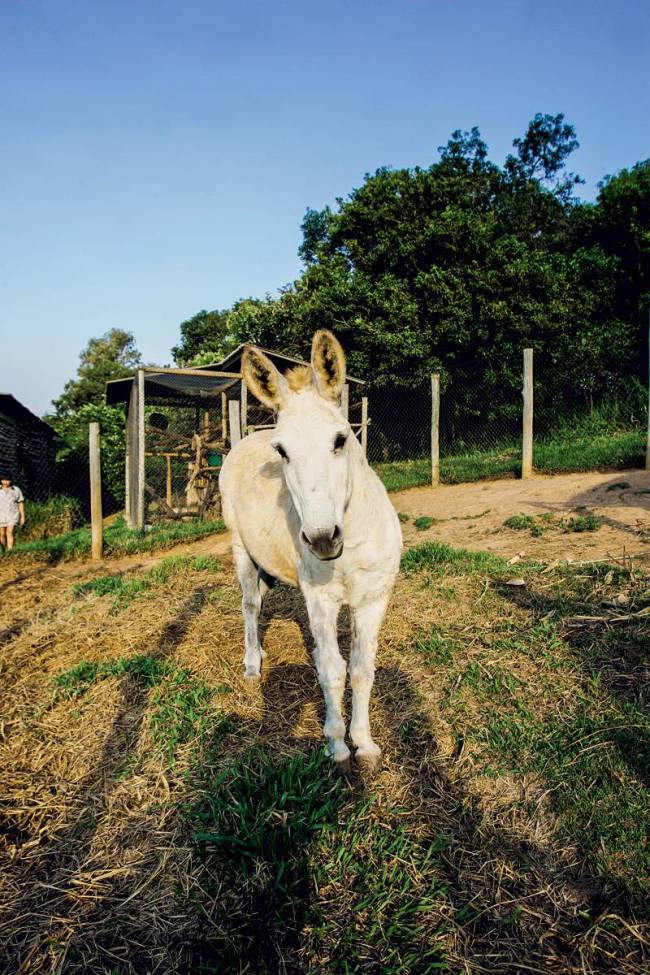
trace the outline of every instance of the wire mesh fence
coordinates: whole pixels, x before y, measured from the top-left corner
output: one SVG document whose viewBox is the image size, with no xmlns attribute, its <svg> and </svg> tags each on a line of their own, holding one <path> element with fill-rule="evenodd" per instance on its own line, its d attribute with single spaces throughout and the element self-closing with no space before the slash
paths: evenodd
<svg viewBox="0 0 650 975">
<path fill-rule="evenodd" d="M 274 414 L 251 397 L 244 396 L 239 382 L 220 394 L 172 405 L 148 401 L 145 408 L 144 472 L 145 524 L 168 520 L 212 520 L 220 515 L 218 479 L 223 459 L 233 443 L 231 426 L 233 402 L 243 435 L 274 425 Z M 595 389 L 584 381 L 566 385 L 560 380 L 553 354 L 541 351 L 534 355 L 534 467 L 544 472 L 644 465 L 648 398 L 645 376 L 617 377 Z M 440 376 L 439 440 L 441 481 L 450 482 L 521 474 L 522 438 L 522 361 L 520 352 L 478 388 L 462 372 Z M 414 387 L 355 388 L 350 393 L 349 420 L 357 437 L 367 445 L 367 455 L 390 489 L 431 482 L 432 391 L 430 381 Z M 90 519 L 90 492 L 87 443 L 82 440 L 72 449 L 50 437 L 39 443 L 36 431 L 24 437 L 8 427 L 3 431 L 7 472 L 24 493 L 27 504 L 27 523 L 21 537 L 28 539 L 68 532 Z M 118 414 L 111 429 L 102 428 L 102 489 L 104 517 L 124 513 L 126 456 L 123 413 Z"/>
</svg>

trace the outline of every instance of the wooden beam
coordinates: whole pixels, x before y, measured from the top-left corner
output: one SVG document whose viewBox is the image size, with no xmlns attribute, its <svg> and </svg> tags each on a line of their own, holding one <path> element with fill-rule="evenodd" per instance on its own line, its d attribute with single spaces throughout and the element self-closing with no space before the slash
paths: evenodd
<svg viewBox="0 0 650 975">
<path fill-rule="evenodd" d="M 90 422 L 89 427 L 89 463 L 90 485 L 91 515 L 91 554 L 93 560 L 101 560 L 103 553 L 103 525 L 101 479 L 100 431 L 99 422 Z"/>
<path fill-rule="evenodd" d="M 432 409 L 431 420 L 431 482 L 434 487 L 439 485 L 440 481 L 440 455 L 439 438 L 440 416 L 440 375 L 434 372 L 431 376 Z"/>
<path fill-rule="evenodd" d="M 341 411 L 346 420 L 349 418 L 349 384 L 345 383 L 342 390 L 341 395 Z"/>
<path fill-rule="evenodd" d="M 171 465 L 171 455 L 167 454 L 165 455 L 166 461 L 166 503 L 171 509 L 172 503 L 172 488 Z"/>
<path fill-rule="evenodd" d="M 238 400 L 229 400 L 229 416 L 230 438 L 231 449 L 241 440 L 240 417 L 240 405 Z"/>
<path fill-rule="evenodd" d="M 241 373 L 216 371 L 212 370 L 202 370 L 194 368 L 175 368 L 148 366 L 143 366 L 138 371 L 142 371 L 150 374 L 173 375 L 182 375 L 213 378 L 231 378 L 235 380 L 241 380 Z"/>
<path fill-rule="evenodd" d="M 244 380 L 242 378 L 240 394 L 241 398 L 240 423 L 240 428 L 243 436 L 246 435 L 248 426 L 247 419 L 248 408 L 247 405 L 247 386 Z"/>
<path fill-rule="evenodd" d="M 226 393 L 222 391 L 221 396 L 222 427 L 222 439 L 225 441 L 228 435 L 228 401 Z"/>
<path fill-rule="evenodd" d="M 144 369 L 139 369 L 137 376 L 138 395 L 137 400 L 137 427 L 138 431 L 137 444 L 137 487 L 136 510 L 136 528 L 143 531 L 144 525 L 145 503 L 144 491 L 145 481 L 145 388 Z"/>
<path fill-rule="evenodd" d="M 138 403 L 138 386 L 137 377 L 132 380 L 127 406 L 126 425 L 126 487 L 125 496 L 126 508 L 125 515 L 128 528 L 135 528 L 137 523 L 138 467 L 138 420 L 139 416 Z"/>
<path fill-rule="evenodd" d="M 527 347 L 523 354 L 523 414 L 522 437 L 522 454 L 521 475 L 522 479 L 531 478 L 533 471 L 533 349 Z"/>
<path fill-rule="evenodd" d="M 646 450 L 645 469 L 650 471 L 650 308 L 648 314 L 648 383 L 648 412 L 647 433 Z"/>
</svg>

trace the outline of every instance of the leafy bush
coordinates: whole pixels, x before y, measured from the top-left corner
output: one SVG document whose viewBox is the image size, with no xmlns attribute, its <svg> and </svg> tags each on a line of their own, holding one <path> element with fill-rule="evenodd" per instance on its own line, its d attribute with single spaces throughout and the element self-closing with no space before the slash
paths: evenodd
<svg viewBox="0 0 650 975">
<path fill-rule="evenodd" d="M 36 541 L 49 538 L 69 532 L 83 524 L 83 516 L 80 503 L 76 498 L 60 495 L 41 503 L 27 500 L 25 504 L 26 522 L 20 533 L 21 540 L 30 541 Z"/>
</svg>

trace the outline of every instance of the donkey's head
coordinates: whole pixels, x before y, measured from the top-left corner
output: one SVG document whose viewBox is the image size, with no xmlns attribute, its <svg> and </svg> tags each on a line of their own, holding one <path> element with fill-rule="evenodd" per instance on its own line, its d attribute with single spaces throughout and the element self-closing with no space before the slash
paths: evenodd
<svg viewBox="0 0 650 975">
<path fill-rule="evenodd" d="M 283 475 L 301 524 L 301 541 L 320 560 L 337 559 L 343 550 L 343 516 L 350 492 L 350 427 L 339 408 L 339 397 L 345 381 L 345 357 L 340 344 L 330 331 L 320 330 L 315 333 L 312 344 L 311 366 L 299 366 L 283 377 L 261 350 L 247 346 L 242 359 L 242 372 L 249 389 L 262 403 L 279 413 L 272 444 L 282 460 Z"/>
</svg>

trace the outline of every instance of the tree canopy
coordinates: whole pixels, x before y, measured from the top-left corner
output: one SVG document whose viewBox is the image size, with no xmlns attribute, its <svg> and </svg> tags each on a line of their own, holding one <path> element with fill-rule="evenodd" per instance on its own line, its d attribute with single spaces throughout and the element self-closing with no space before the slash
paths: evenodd
<svg viewBox="0 0 650 975">
<path fill-rule="evenodd" d="M 105 402 L 105 386 L 107 381 L 122 378 L 132 373 L 141 362 L 141 357 L 136 347 L 133 333 L 119 328 L 113 328 L 99 337 L 91 338 L 80 354 L 80 361 L 77 371 L 77 378 L 69 380 L 65 385 L 62 394 L 53 402 L 54 412 L 52 419 L 62 419 L 75 413 L 87 404 L 98 405 Z"/>
<path fill-rule="evenodd" d="M 464 392 L 463 407 L 496 409 L 500 403 L 518 403 L 521 383 L 521 348 L 534 346 L 549 402 L 558 395 L 588 402 L 612 389 L 622 375 L 640 375 L 641 350 L 646 337 L 642 314 L 650 299 L 650 160 L 603 180 L 596 204 L 582 203 L 574 194 L 580 178 L 567 170 L 567 161 L 578 144 L 574 128 L 561 115 L 536 114 L 501 166 L 492 161 L 478 128 L 454 132 L 429 168 L 377 169 L 333 209 L 308 209 L 302 223 L 303 274 L 275 299 L 243 301 L 214 314 L 219 324 L 219 348 L 248 340 L 305 356 L 314 329 L 328 326 L 340 336 L 348 352 L 351 372 L 378 385 L 422 386 L 433 369 L 441 371 L 444 383 Z M 214 344 L 213 325 L 203 332 L 199 313 L 188 349 L 195 353 Z M 182 324 L 183 340 L 190 331 Z"/>
</svg>

